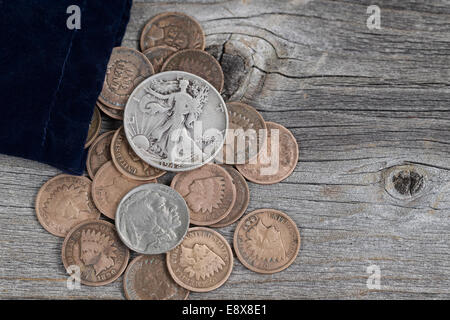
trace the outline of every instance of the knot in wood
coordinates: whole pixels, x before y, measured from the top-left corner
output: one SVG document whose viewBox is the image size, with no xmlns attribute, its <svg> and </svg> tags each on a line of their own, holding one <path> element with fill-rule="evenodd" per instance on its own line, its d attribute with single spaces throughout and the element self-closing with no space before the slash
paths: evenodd
<svg viewBox="0 0 450 320">
<path fill-rule="evenodd" d="M 401 165 L 389 168 L 386 172 L 385 179 L 385 191 L 393 197 L 402 200 L 412 199 L 421 195 L 425 190 L 428 178 L 427 172 L 420 167 L 412 165 Z"/>
<path fill-rule="evenodd" d="M 396 191 L 404 196 L 410 195 L 408 196 L 413 196 L 419 192 L 423 189 L 424 181 L 424 177 L 418 173 L 414 171 L 408 170 L 403 170 L 395 173 L 392 177 L 392 182 Z"/>
<path fill-rule="evenodd" d="M 242 52 L 242 48 L 232 41 L 228 41 L 222 45 L 212 45 L 204 49 L 219 61 L 224 75 L 224 86 L 221 94 L 226 101 L 233 97 L 240 90 L 245 89 L 246 80 L 249 75 L 249 71 L 252 64 L 245 52 Z"/>
</svg>

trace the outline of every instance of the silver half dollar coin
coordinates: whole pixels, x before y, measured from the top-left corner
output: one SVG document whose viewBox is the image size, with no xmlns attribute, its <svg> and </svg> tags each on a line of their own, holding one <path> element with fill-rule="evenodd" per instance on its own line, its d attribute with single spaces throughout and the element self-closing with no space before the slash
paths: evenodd
<svg viewBox="0 0 450 320">
<path fill-rule="evenodd" d="M 132 250 L 142 254 L 158 254 L 166 252 L 174 248 L 182 241 L 188 230 L 190 218 L 188 208 L 184 199 L 177 191 L 165 185 L 152 183 L 139 186 L 127 193 L 121 201 L 116 211 L 115 222 L 118 233 L 121 239 L 126 246 Z"/>
<path fill-rule="evenodd" d="M 186 72 L 176 71 L 168 71 L 153 75 L 142 82 L 131 94 L 124 111 L 124 128 L 127 139 L 132 149 L 143 161 L 156 168 L 169 171 L 183 171 L 195 169 L 211 161 L 222 150 L 228 125 L 228 114 L 225 103 L 217 90 L 207 81 L 195 75 Z"/>
</svg>

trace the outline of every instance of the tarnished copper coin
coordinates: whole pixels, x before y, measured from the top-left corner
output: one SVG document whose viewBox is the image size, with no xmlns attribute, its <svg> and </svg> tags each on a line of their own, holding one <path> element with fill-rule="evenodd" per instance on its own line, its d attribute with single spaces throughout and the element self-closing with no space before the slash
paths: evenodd
<svg viewBox="0 0 450 320">
<path fill-rule="evenodd" d="M 62 246 L 62 259 L 65 269 L 71 274 L 79 267 L 81 283 L 90 286 L 100 286 L 108 284 L 116 280 L 125 270 L 127 266 L 130 254 L 128 249 L 120 240 L 113 224 L 102 220 L 89 220 L 76 225 L 67 235 Z"/>
<path fill-rule="evenodd" d="M 237 170 L 230 166 L 222 166 L 231 175 L 233 183 L 236 189 L 236 200 L 230 213 L 217 223 L 210 226 L 213 227 L 224 227 L 229 225 L 233 223 L 239 219 L 244 213 L 248 206 L 250 197 L 249 190 L 247 183 L 245 179 Z"/>
<path fill-rule="evenodd" d="M 188 232 L 182 243 L 172 250 L 168 252 L 166 256 L 168 269 L 171 276 L 179 285 L 189 290 L 199 292 L 205 292 L 214 290 L 223 285 L 230 276 L 233 266 L 233 256 L 230 245 L 219 233 L 211 229 L 203 227 L 196 227 L 188 230 Z"/>
<path fill-rule="evenodd" d="M 96 206 L 103 214 L 109 218 L 114 219 L 119 203 L 128 192 L 134 188 L 140 185 L 151 182 L 156 183 L 156 180 L 142 181 L 131 179 L 120 173 L 111 161 L 108 161 L 100 168 L 94 178 L 92 185 L 92 194 L 93 200 Z"/>
<path fill-rule="evenodd" d="M 179 173 L 174 177 L 170 186 L 180 193 L 187 203 L 190 213 L 190 223 L 204 226 L 214 224 L 220 221 L 230 213 L 236 200 L 236 189 L 233 184 L 231 175 L 223 168 L 215 164 L 207 164 L 197 169 Z"/>
<path fill-rule="evenodd" d="M 267 128 L 267 139 L 266 146 L 262 149 L 258 155 L 256 163 L 252 164 L 252 163 L 235 166 L 239 171 L 247 180 L 260 184 L 272 184 L 280 182 L 289 176 L 294 170 L 298 162 L 299 152 L 298 145 L 295 138 L 289 130 L 279 124 L 271 122 L 266 122 Z"/>
<path fill-rule="evenodd" d="M 226 104 L 229 116 L 229 126 L 223 148 L 216 159 L 226 164 L 243 164 L 251 162 L 251 160 L 256 160 L 256 157 L 261 150 L 265 147 L 267 134 L 267 128 L 266 123 L 258 111 L 249 105 L 239 102 L 230 102 Z"/>
<path fill-rule="evenodd" d="M 65 174 L 61 174 L 47 181 L 41 188 L 38 193 L 35 204 L 35 208 L 38 220 L 45 229 L 52 234 L 61 237 L 65 237 L 69 230 L 75 225 L 87 219 L 97 219 L 101 216 L 94 204 L 91 195 L 91 180 L 85 177 Z"/>
<path fill-rule="evenodd" d="M 141 34 L 140 43 L 141 50 L 144 51 L 151 47 L 160 46 L 165 45 L 180 50 L 191 48 L 204 50 L 205 46 L 205 35 L 199 23 L 193 18 L 185 14 L 176 12 L 169 12 L 160 14 L 152 18 L 145 26 Z"/>
<path fill-rule="evenodd" d="M 125 295 L 128 300 L 185 300 L 189 294 L 190 291 L 178 285 L 172 278 L 169 273 L 167 268 L 165 255 L 161 254 L 159 255 L 142 255 L 137 257 L 131 261 L 124 275 L 124 289 Z"/>
<path fill-rule="evenodd" d="M 263 273 L 275 273 L 283 270 L 290 266 L 294 261 L 298 253 L 300 246 L 300 235 L 297 227 L 294 221 L 284 213 L 273 209 L 260 209 L 252 212 L 244 217 L 237 226 L 234 235 L 234 249 L 238 258 L 244 266 L 256 272 Z"/>
<path fill-rule="evenodd" d="M 178 52 L 170 56 L 166 61 L 162 67 L 161 71 L 185 71 L 196 75 L 204 79 L 210 83 L 216 88 L 218 92 L 222 91 L 224 83 L 224 76 L 220 63 L 211 55 L 204 51 L 196 49 L 187 49 Z"/>
<path fill-rule="evenodd" d="M 113 137 L 111 144 L 111 151 L 113 163 L 122 174 L 132 179 L 139 180 L 144 180 L 146 181 L 155 179 L 165 174 L 165 171 L 155 168 L 142 161 L 131 148 L 126 138 L 124 130 L 122 125 L 116 132 Z"/>
<path fill-rule="evenodd" d="M 85 145 L 85 148 L 88 148 L 97 137 L 101 127 L 101 115 L 97 107 L 94 107 L 94 111 L 93 114 L 88 131 L 88 134 Z"/>
<path fill-rule="evenodd" d="M 117 47 L 113 49 L 108 65 L 102 90 L 98 98 L 102 103 L 111 108 L 123 110 L 130 95 L 137 85 L 145 79 L 155 73 L 152 66 L 148 59 L 140 52 L 131 48 L 121 47 Z"/>
<path fill-rule="evenodd" d="M 152 63 L 155 73 L 159 73 L 166 59 L 177 51 L 175 48 L 166 46 L 155 46 L 157 47 L 152 47 L 147 49 L 143 53 L 149 60 Z"/>
<path fill-rule="evenodd" d="M 93 179 L 96 173 L 100 167 L 111 159 L 110 144 L 115 131 L 111 131 L 104 133 L 100 136 L 94 141 L 89 149 L 87 157 L 87 165 L 86 165 L 89 176 Z"/>
<path fill-rule="evenodd" d="M 98 108 L 108 116 L 114 119 L 119 120 L 123 120 L 124 111 L 123 110 L 115 109 L 109 107 L 105 105 L 99 101 L 97 101 L 96 104 Z"/>
</svg>

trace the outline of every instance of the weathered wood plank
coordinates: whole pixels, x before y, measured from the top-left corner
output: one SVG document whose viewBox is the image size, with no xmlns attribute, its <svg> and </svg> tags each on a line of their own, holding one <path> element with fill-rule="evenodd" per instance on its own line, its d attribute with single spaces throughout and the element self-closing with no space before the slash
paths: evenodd
<svg viewBox="0 0 450 320">
<path fill-rule="evenodd" d="M 264 1 L 135 1 L 123 45 L 137 48 L 141 29 L 151 16 L 164 11 L 182 11 L 197 18 L 205 29 L 208 50 L 220 60 L 226 75 L 225 98 L 244 101 L 256 107 L 266 120 L 278 122 L 292 130 L 300 146 L 300 161 L 292 176 L 278 185 L 262 186 L 250 183 L 251 199 L 249 209 L 271 207 L 284 211 L 294 219 L 300 228 L 302 242 L 299 257 L 289 269 L 274 275 L 260 275 L 245 269 L 236 259 L 231 277 L 223 287 L 209 293 L 190 295 L 194 299 L 238 299 L 360 298 L 379 299 L 402 298 L 449 298 L 450 188 L 450 108 L 450 5 L 449 1 L 385 0 L 376 2 L 381 8 L 381 30 L 368 30 L 366 9 L 373 1 L 344 1 L 308 0 Z M 40 185 L 59 172 L 51 167 L 22 159 L 0 156 L 0 298 L 123 298 L 121 279 L 109 286 L 71 291 L 65 287 L 66 276 L 60 258 L 62 240 L 49 234 L 39 225 L 34 213 L 34 200 Z M 392 187 L 391 172 L 396 169 L 412 170 L 424 178 L 423 187 L 413 196 L 400 196 Z M 366 268 L 374 264 L 381 268 L 381 290 L 369 290 L 366 285 L 367 277 Z M 235 225 L 219 230 L 231 242 Z M 104 128 L 117 127 L 118 122 L 104 121 Z"/>
</svg>

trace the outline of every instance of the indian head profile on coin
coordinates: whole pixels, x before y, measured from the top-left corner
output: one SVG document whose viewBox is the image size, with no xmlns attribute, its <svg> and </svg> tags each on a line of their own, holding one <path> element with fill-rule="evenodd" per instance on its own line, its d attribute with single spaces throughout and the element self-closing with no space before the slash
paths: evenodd
<svg viewBox="0 0 450 320">
<path fill-rule="evenodd" d="M 150 165 L 163 170 L 174 171 L 183 171 L 195 169 L 212 160 L 222 148 L 224 141 L 228 123 L 228 115 L 225 103 L 218 92 L 211 84 L 199 77 L 189 73 L 178 71 L 168 71 L 156 74 L 143 81 L 132 93 L 127 103 L 124 114 L 124 125 L 125 133 L 131 147 L 139 157 Z"/>
<path fill-rule="evenodd" d="M 116 280 L 125 270 L 127 266 L 130 254 L 128 248 L 122 243 L 117 235 L 115 226 L 107 221 L 90 219 L 78 224 L 71 229 L 65 238 L 62 247 L 62 258 L 64 266 L 68 272 L 69 267 L 75 265 L 80 268 L 80 277 L 81 283 L 91 286 L 100 286 L 108 284 Z"/>
<path fill-rule="evenodd" d="M 119 236 L 127 247 L 139 253 L 146 254 L 157 254 L 167 252 L 179 244 L 184 237 L 188 229 L 189 223 L 189 212 L 186 203 L 180 194 L 170 187 L 160 184 L 145 184 L 133 189 L 123 197 L 116 211 L 115 221 Z"/>
</svg>

